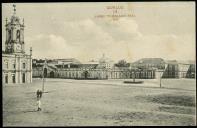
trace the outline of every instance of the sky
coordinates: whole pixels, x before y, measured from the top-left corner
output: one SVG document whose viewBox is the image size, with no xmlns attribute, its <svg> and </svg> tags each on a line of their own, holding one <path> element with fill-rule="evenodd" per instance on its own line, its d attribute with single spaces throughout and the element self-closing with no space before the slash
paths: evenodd
<svg viewBox="0 0 197 128">
<path fill-rule="evenodd" d="M 25 27 L 25 49 L 27 54 L 29 54 L 29 48 L 33 47 L 33 58 L 75 58 L 83 62 L 100 58 L 103 54 L 107 57 L 115 61 L 123 59 L 129 62 L 132 62 L 142 58 L 161 58 L 169 60 L 175 59 L 178 60 L 195 60 L 195 13 L 195 2 L 123 2 L 119 3 L 111 2 L 106 2 L 102 3 L 96 2 L 98 3 L 15 3 L 16 7 L 16 15 L 19 16 L 21 21 L 24 17 Z M 13 14 L 13 3 L 2 3 L 2 51 L 5 47 L 5 18 L 11 19 L 10 18 Z M 113 15 L 113 11 L 112 7 L 118 8 L 115 14 L 120 15 L 127 15 L 114 20 L 106 15 Z M 129 17 L 128 14 L 133 15 Z M 102 15 L 103 17 L 98 17 Z"/>
</svg>

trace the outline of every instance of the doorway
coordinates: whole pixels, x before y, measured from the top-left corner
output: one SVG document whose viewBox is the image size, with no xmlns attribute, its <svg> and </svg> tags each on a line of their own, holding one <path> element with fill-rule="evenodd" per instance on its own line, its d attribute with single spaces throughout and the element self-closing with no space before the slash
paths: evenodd
<svg viewBox="0 0 197 128">
<path fill-rule="evenodd" d="M 54 78 L 54 72 L 52 70 L 50 73 L 50 78 Z"/>
<path fill-rule="evenodd" d="M 88 71 L 85 71 L 84 74 L 85 79 L 89 78 L 88 77 Z"/>
<path fill-rule="evenodd" d="M 44 68 L 44 78 L 48 77 L 47 76 L 47 68 Z"/>
<path fill-rule="evenodd" d="M 15 75 L 13 73 L 12 78 L 12 83 L 13 83 L 17 82 L 15 80 Z"/>
<path fill-rule="evenodd" d="M 8 75 L 5 75 L 5 83 L 8 83 Z"/>
<path fill-rule="evenodd" d="M 26 79 L 25 73 L 23 73 L 22 78 L 22 83 L 25 83 L 25 77 Z"/>
</svg>

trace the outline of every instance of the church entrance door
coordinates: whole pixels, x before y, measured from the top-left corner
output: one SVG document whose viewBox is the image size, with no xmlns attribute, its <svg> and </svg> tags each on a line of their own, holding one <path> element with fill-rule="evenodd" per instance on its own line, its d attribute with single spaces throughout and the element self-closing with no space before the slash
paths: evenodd
<svg viewBox="0 0 197 128">
<path fill-rule="evenodd" d="M 25 73 L 23 73 L 22 78 L 22 83 L 25 83 Z"/>
<path fill-rule="evenodd" d="M 5 78 L 5 83 L 8 83 L 8 75 L 6 75 Z"/>
<path fill-rule="evenodd" d="M 12 82 L 15 83 L 15 75 L 12 75 Z"/>
</svg>

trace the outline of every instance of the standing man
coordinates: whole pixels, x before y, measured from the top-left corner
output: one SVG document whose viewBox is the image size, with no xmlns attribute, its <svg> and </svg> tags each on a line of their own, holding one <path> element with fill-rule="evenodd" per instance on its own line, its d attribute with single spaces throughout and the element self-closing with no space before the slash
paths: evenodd
<svg viewBox="0 0 197 128">
<path fill-rule="evenodd" d="M 41 111 L 41 103 L 42 91 L 38 89 L 36 93 L 37 97 L 37 104 L 38 108 L 37 111 Z"/>
<path fill-rule="evenodd" d="M 37 100 L 37 104 L 38 108 L 37 111 L 41 111 L 41 100 L 40 99 L 42 98 L 38 98 Z"/>
<path fill-rule="evenodd" d="M 38 100 L 39 97 L 39 88 L 36 93 L 37 97 Z"/>
</svg>

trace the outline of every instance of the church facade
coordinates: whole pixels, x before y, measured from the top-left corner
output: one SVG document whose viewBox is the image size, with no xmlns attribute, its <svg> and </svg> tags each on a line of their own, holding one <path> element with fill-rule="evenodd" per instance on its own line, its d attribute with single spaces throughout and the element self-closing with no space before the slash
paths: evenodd
<svg viewBox="0 0 197 128">
<path fill-rule="evenodd" d="M 14 7 L 14 13 L 11 18 L 8 22 L 6 17 L 6 26 L 5 24 L 6 29 L 6 33 L 5 50 L 2 54 L 2 81 L 3 85 L 8 84 L 12 84 L 31 83 L 32 81 L 32 48 L 30 48 L 30 53 L 29 55 L 25 53 L 25 49 L 24 34 L 24 19 L 22 23 L 21 24 L 20 18 L 16 16 L 16 10 Z"/>
</svg>

